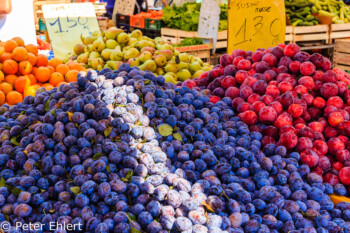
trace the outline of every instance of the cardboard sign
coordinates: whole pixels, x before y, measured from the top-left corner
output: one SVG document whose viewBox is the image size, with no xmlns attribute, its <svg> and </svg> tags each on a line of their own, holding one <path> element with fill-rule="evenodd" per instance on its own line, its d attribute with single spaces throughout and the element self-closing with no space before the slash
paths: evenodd
<svg viewBox="0 0 350 233">
<path fill-rule="evenodd" d="M 214 0 L 203 0 L 201 5 L 199 22 L 198 31 L 198 35 L 199 37 L 208 38 L 212 38 L 213 40 L 214 51 L 215 51 L 218 33 L 220 14 L 221 10 L 219 4 Z"/>
<path fill-rule="evenodd" d="M 70 3 L 68 4 L 55 4 L 45 5 L 42 7 L 47 29 L 55 57 L 62 59 L 66 57 L 68 53 L 73 51 L 74 46 L 78 43 L 82 43 L 80 37 L 85 36 L 91 35 L 95 31 L 100 31 L 95 12 L 94 7 L 91 3 Z"/>
<path fill-rule="evenodd" d="M 6 15 L 0 15 L 0 40 L 5 41 L 10 39 L 14 37 L 20 37 L 24 40 L 25 44 L 32 44 L 37 45 L 36 37 L 35 24 L 33 10 L 33 0 L 12 0 L 12 10 L 10 14 Z"/>
<path fill-rule="evenodd" d="M 118 13 L 124 15 L 133 15 L 134 13 L 135 6 L 136 2 L 136 0 L 116 0 L 115 3 L 113 11 L 112 19 L 115 23 L 116 21 L 116 14 Z"/>
<path fill-rule="evenodd" d="M 229 2 L 228 17 L 228 51 L 229 55 L 234 49 L 240 49 L 254 51 L 259 48 L 266 48 L 274 46 L 280 43 L 284 43 L 286 26 L 285 9 L 284 0 L 233 0 Z"/>
</svg>

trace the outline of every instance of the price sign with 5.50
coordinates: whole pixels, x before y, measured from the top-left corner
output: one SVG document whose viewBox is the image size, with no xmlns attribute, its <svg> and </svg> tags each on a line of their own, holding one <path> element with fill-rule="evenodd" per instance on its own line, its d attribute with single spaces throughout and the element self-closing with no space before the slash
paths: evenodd
<svg viewBox="0 0 350 233">
<path fill-rule="evenodd" d="M 280 43 L 284 43 L 286 25 L 284 0 L 233 0 L 229 2 L 228 17 L 228 53 L 231 53 L 235 49 L 240 49 L 254 51 L 259 48 L 266 48 L 274 46 Z"/>
<path fill-rule="evenodd" d="M 55 57 L 59 58 L 64 59 L 68 53 L 73 51 L 74 46 L 79 43 L 81 43 L 80 36 L 87 36 L 91 35 L 95 31 L 100 31 L 96 16 L 94 6 L 90 3 L 69 3 L 67 4 L 49 4 L 43 6 L 43 12 L 52 47 Z"/>
</svg>

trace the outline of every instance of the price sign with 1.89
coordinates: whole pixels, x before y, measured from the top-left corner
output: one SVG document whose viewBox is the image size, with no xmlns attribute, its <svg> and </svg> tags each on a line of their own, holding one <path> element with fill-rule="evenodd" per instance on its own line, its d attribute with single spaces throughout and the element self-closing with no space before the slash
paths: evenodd
<svg viewBox="0 0 350 233">
<path fill-rule="evenodd" d="M 254 0 L 238 0 L 234 1 L 230 1 L 228 13 L 228 51 L 229 53 L 236 49 L 250 50 L 253 51 L 259 48 L 266 48 L 274 46 L 280 43 L 284 43 L 285 35 L 285 13 L 283 0 L 262 1 Z"/>
</svg>

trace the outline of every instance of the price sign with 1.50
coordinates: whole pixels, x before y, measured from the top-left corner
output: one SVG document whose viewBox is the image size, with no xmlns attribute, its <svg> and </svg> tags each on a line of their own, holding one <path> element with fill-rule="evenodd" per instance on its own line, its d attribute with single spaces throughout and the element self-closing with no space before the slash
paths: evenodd
<svg viewBox="0 0 350 233">
<path fill-rule="evenodd" d="M 79 43 L 81 43 L 81 35 L 85 37 L 92 35 L 92 33 L 96 31 L 100 31 L 95 12 L 94 6 L 90 3 L 69 3 L 67 4 L 51 4 L 43 6 L 43 11 L 45 20 L 51 43 L 55 57 L 63 59 L 66 57 L 69 52 L 73 51 L 74 46 Z"/>
</svg>

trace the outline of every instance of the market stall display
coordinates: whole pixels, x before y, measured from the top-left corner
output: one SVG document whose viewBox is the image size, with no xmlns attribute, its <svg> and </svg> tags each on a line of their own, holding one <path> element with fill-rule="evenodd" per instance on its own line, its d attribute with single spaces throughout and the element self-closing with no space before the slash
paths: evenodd
<svg viewBox="0 0 350 233">
<path fill-rule="evenodd" d="M 138 66 L 143 70 L 147 70 L 164 76 L 167 82 L 175 82 L 198 77 L 203 72 L 212 68 L 208 63 L 203 63 L 202 59 L 174 50 L 173 46 L 163 42 L 160 38 L 152 39 L 144 36 L 140 30 L 135 30 L 129 34 L 126 33 L 121 29 L 113 27 L 102 33 L 95 35 L 97 36 L 82 37 L 83 44 L 77 44 L 74 49 L 75 54 L 69 55 L 71 59 L 90 68 L 99 70 L 106 68 L 117 70 L 120 65 L 126 62 L 133 66 Z"/>
<path fill-rule="evenodd" d="M 257 43 L 250 46 L 234 48 L 229 54 L 215 55 L 219 60 L 217 65 L 212 65 L 210 57 L 215 39 L 198 37 L 195 21 L 200 3 L 186 3 L 182 6 L 172 6 L 163 11 L 133 15 L 123 14 L 132 11 L 134 0 L 117 0 L 116 19 L 125 21 L 122 28 L 99 25 L 107 29 L 80 36 L 81 43 L 64 45 L 73 48 L 64 61 L 50 55 L 40 54 L 54 46 L 40 40 L 39 46 L 27 45 L 18 37 L 0 43 L 0 232 L 18 233 L 25 232 L 149 233 L 350 233 L 350 39 L 338 39 L 349 35 L 348 25 L 349 8 L 341 0 L 308 0 L 286 1 L 287 12 L 292 22 L 281 35 L 288 42 L 262 46 Z M 284 13 L 261 3 L 254 1 L 238 7 L 256 7 L 262 11 L 269 11 L 269 17 L 263 18 L 261 30 L 271 30 L 274 20 L 284 22 Z M 317 52 L 306 53 L 294 42 L 335 43 L 334 60 Z M 227 40 L 227 31 L 219 31 L 216 48 L 232 47 Z M 334 24 L 316 23 L 314 13 L 331 16 Z M 244 10 L 244 17 L 254 20 L 253 10 Z M 232 14 L 232 9 L 222 5 L 222 14 Z M 168 27 L 163 28 L 160 16 L 168 19 Z M 246 19 L 237 12 L 237 22 Z M 249 28 L 249 35 L 258 28 Z M 282 6 L 284 1 L 273 0 Z M 156 36 L 161 29 L 163 37 Z"/>
<path fill-rule="evenodd" d="M 81 65 L 73 62 L 65 64 L 60 60 L 56 58 L 49 60 L 44 54 L 38 54 L 39 51 L 36 45 L 31 44 L 25 45 L 23 40 L 17 37 L 5 42 L 1 42 L 0 47 L 0 105 L 5 103 L 12 105 L 22 102 L 23 98 L 29 95 L 35 96 L 36 90 L 42 87 L 49 90 L 62 84 L 62 83 L 75 82 L 78 72 L 84 69 Z"/>
<path fill-rule="evenodd" d="M 211 100 L 215 102 L 227 97 L 231 98 L 233 110 L 237 112 L 240 119 L 250 126 L 252 131 L 262 132 L 262 148 L 267 151 L 283 145 L 287 150 L 299 152 L 302 163 L 307 164 L 320 178 L 324 175 L 324 181 L 333 185 L 340 183 L 350 185 L 350 178 L 346 161 L 350 160 L 350 143 L 349 139 L 350 133 L 350 89 L 350 75 L 338 69 L 332 69 L 330 60 L 317 53 L 311 55 L 301 51 L 296 44 L 284 45 L 265 50 L 259 50 L 253 53 L 240 50 L 233 51 L 232 55 L 222 55 L 220 62 L 221 66 L 216 67 L 212 71 L 203 73 L 199 79 L 187 81 L 186 86 L 204 88 L 208 88 L 213 94 Z"/>
</svg>

